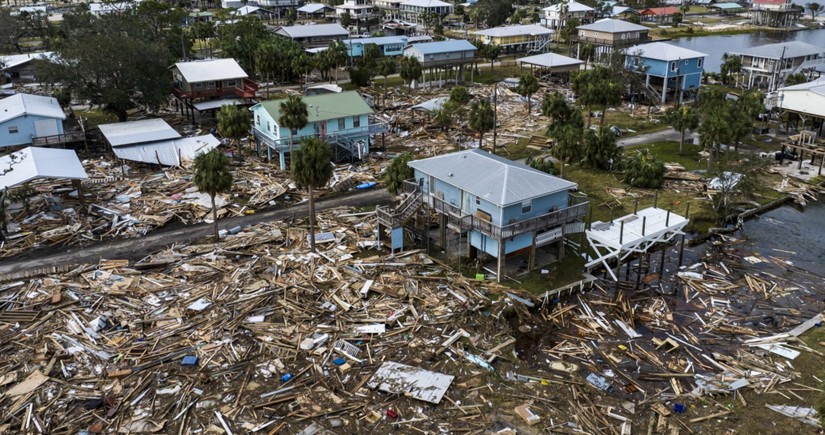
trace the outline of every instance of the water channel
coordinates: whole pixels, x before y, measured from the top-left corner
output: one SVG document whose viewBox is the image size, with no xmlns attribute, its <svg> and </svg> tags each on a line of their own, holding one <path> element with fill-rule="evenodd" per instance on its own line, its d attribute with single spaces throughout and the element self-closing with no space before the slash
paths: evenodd
<svg viewBox="0 0 825 435">
<path fill-rule="evenodd" d="M 780 32 L 773 32 L 763 31 L 745 34 L 725 35 L 719 35 L 678 38 L 668 42 L 678 46 L 708 54 L 705 63 L 704 70 L 710 72 L 719 72 L 723 54 L 727 52 L 736 51 L 761 45 L 786 41 L 802 41 L 825 48 L 825 29 L 818 29 L 814 30 L 803 30 Z"/>
</svg>

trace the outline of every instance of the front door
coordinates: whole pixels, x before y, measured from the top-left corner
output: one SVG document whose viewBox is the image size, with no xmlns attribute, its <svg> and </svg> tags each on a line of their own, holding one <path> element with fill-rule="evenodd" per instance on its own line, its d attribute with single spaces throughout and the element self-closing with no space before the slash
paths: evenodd
<svg viewBox="0 0 825 435">
<path fill-rule="evenodd" d="M 320 129 L 319 134 L 322 139 L 325 138 L 327 131 L 327 127 L 326 122 L 321 122 L 319 123 Z"/>
</svg>

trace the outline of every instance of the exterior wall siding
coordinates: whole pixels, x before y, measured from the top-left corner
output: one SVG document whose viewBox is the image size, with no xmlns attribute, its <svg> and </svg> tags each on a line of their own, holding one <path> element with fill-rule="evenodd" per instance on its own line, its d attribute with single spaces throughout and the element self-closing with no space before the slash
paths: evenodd
<svg viewBox="0 0 825 435">
<path fill-rule="evenodd" d="M 32 115 L 22 116 L 0 123 L 0 147 L 24 145 L 30 145 L 32 142 L 32 138 L 38 136 L 35 126 L 36 121 L 49 120 L 55 122 L 57 129 L 57 134 L 64 134 L 62 122 L 58 119 Z M 15 128 L 17 132 L 11 133 Z"/>
</svg>

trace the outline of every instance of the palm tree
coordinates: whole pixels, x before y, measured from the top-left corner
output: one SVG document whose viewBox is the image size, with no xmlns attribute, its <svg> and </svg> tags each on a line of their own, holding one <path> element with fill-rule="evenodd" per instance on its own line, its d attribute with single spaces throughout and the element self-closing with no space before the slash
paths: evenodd
<svg viewBox="0 0 825 435">
<path fill-rule="evenodd" d="M 723 62 L 720 68 L 720 72 L 722 77 L 723 84 L 727 85 L 729 82 L 729 77 L 732 75 L 738 75 L 741 70 L 742 65 L 741 62 L 741 58 L 737 55 L 725 53 L 722 58 Z"/>
<path fill-rule="evenodd" d="M 479 149 L 483 149 L 483 134 L 493 128 L 495 124 L 495 114 L 488 100 L 478 100 L 472 103 L 470 111 L 469 124 L 469 128 L 479 133 Z"/>
<path fill-rule="evenodd" d="M 656 156 L 650 153 L 648 149 L 637 150 L 637 154 L 624 165 L 624 181 L 634 187 L 647 188 L 658 188 L 661 186 L 665 170 L 663 163 L 657 161 Z"/>
<path fill-rule="evenodd" d="M 330 161 L 332 157 L 332 149 L 328 143 L 318 138 L 309 138 L 302 141 L 302 146 L 297 152 L 292 164 L 292 177 L 298 188 L 308 188 L 308 199 L 310 226 L 309 230 L 310 236 L 310 249 L 315 252 L 315 212 L 313 190 L 325 186 L 333 175 L 333 167 Z"/>
<path fill-rule="evenodd" d="M 384 91 L 383 93 L 384 105 L 386 105 L 387 84 L 388 76 L 392 74 L 395 74 L 397 69 L 395 59 L 388 57 L 382 57 L 377 65 L 377 73 L 384 77 Z"/>
<path fill-rule="evenodd" d="M 214 149 L 208 152 L 200 154 L 195 158 L 194 165 L 194 176 L 193 181 L 199 191 L 210 195 L 214 227 L 214 235 L 216 242 L 219 238 L 217 214 L 215 202 L 215 196 L 219 193 L 227 192 L 231 187 L 233 183 L 233 177 L 229 169 L 229 160 L 224 153 L 216 149 Z"/>
<path fill-rule="evenodd" d="M 616 145 L 616 136 L 610 129 L 602 128 L 597 132 L 591 129 L 586 132 L 583 153 L 583 163 L 593 169 L 612 170 L 618 163 L 622 153 L 622 149 Z"/>
<path fill-rule="evenodd" d="M 680 107 L 671 109 L 666 113 L 665 118 L 666 122 L 670 124 L 675 129 L 680 132 L 679 155 L 683 154 L 683 148 L 686 129 L 693 130 L 699 126 L 699 113 L 693 108 L 689 106 L 683 105 Z"/>
<path fill-rule="evenodd" d="M 582 58 L 585 62 L 585 67 L 583 68 L 587 71 L 588 63 L 591 59 L 595 53 L 595 46 L 591 43 L 587 42 L 582 45 L 579 54 L 581 60 Z"/>
<path fill-rule="evenodd" d="M 235 105 L 223 105 L 217 114 L 217 129 L 223 136 L 236 141 L 248 134 L 251 127 L 251 118 L 248 111 Z"/>
<path fill-rule="evenodd" d="M 414 159 L 413 153 L 405 153 L 398 156 L 391 161 L 383 178 L 383 180 L 389 192 L 395 195 L 401 190 L 404 181 L 413 177 L 413 169 L 407 164 Z"/>
<path fill-rule="evenodd" d="M 554 92 L 553 94 L 545 94 L 541 106 L 541 113 L 545 116 L 549 117 L 553 123 L 558 122 L 570 116 L 570 114 L 573 110 L 562 95 L 558 92 Z"/>
<path fill-rule="evenodd" d="M 301 96 L 292 95 L 280 104 L 280 115 L 277 123 L 282 127 L 289 129 L 289 146 L 290 158 L 293 158 L 293 132 L 304 128 L 308 123 L 308 113 L 307 106 Z"/>
<path fill-rule="evenodd" d="M 459 105 L 463 106 L 467 104 L 470 100 L 470 95 L 466 88 L 462 86 L 457 86 L 450 91 L 449 100 L 450 101 L 454 102 Z"/>
<path fill-rule="evenodd" d="M 491 65 L 491 72 L 494 68 L 494 63 L 501 53 L 501 47 L 495 44 L 489 44 L 484 51 L 484 57 L 490 61 Z"/>
<path fill-rule="evenodd" d="M 580 111 L 574 109 L 565 121 L 555 123 L 551 126 L 550 133 L 554 140 L 553 146 L 550 153 L 556 158 L 560 160 L 559 171 L 560 177 L 564 177 L 564 170 L 565 164 L 581 157 L 581 140 L 584 129 L 583 126 L 584 121 Z"/>
<path fill-rule="evenodd" d="M 518 94 L 527 97 L 527 108 L 529 114 L 531 110 L 531 97 L 534 93 L 538 91 L 539 87 L 539 82 L 537 78 L 531 73 L 527 72 L 520 77 L 519 83 L 516 90 Z"/>
<path fill-rule="evenodd" d="M 400 75 L 405 81 L 409 85 L 409 90 L 411 90 L 412 82 L 421 78 L 422 74 L 422 65 L 416 58 L 412 57 L 403 57 L 401 61 L 400 68 Z"/>
</svg>

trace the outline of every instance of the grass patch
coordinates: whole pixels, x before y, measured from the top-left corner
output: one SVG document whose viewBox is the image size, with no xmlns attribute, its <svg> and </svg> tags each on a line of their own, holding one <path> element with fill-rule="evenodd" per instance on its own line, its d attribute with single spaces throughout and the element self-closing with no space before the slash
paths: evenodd
<svg viewBox="0 0 825 435">
<path fill-rule="evenodd" d="M 624 137 L 664 130 L 668 128 L 667 124 L 646 118 L 633 117 L 630 113 L 617 110 L 615 111 L 608 110 L 605 114 L 604 126 L 615 125 L 624 131 L 629 130 L 633 130 L 633 132 L 623 133 Z M 593 125 L 598 125 L 600 119 L 594 118 Z M 582 113 L 586 119 L 586 110 Z"/>
<path fill-rule="evenodd" d="M 525 290 L 535 295 L 540 295 L 548 291 L 573 283 L 582 279 L 582 273 L 585 263 L 583 258 L 568 247 L 565 257 L 546 268 L 550 272 L 546 274 L 541 274 L 542 266 L 527 275 L 519 278 L 520 284 L 508 280 L 503 283 L 514 288 Z"/>
<path fill-rule="evenodd" d="M 666 141 L 662 142 L 657 142 L 638 146 L 628 147 L 626 152 L 629 156 L 637 150 L 645 148 L 649 149 L 659 160 L 665 163 L 678 163 L 690 171 L 694 170 L 705 169 L 707 165 L 700 164 L 699 152 L 702 148 L 685 142 L 683 154 L 679 154 L 679 142 L 671 141 Z"/>
<path fill-rule="evenodd" d="M 113 123 L 118 122 L 117 116 L 100 110 L 76 110 L 75 112 L 78 117 L 84 118 L 88 129 L 94 128 L 101 124 Z"/>
</svg>

